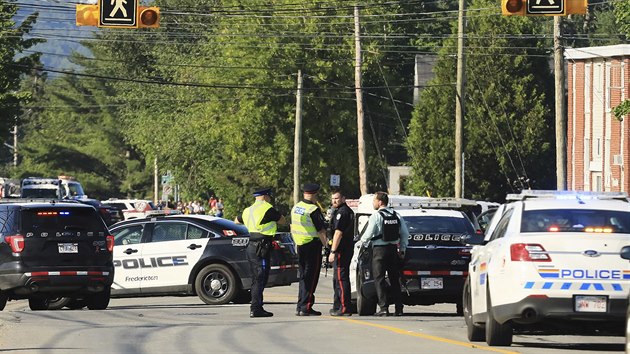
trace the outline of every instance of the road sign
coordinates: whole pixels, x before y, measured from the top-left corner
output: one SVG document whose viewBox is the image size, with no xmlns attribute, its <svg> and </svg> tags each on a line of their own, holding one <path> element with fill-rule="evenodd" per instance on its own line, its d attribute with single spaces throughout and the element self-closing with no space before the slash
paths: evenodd
<svg viewBox="0 0 630 354">
<path fill-rule="evenodd" d="M 340 175 L 330 175 L 330 186 L 335 187 L 341 186 L 340 185 Z"/>
<path fill-rule="evenodd" d="M 99 27 L 133 28 L 138 28 L 137 19 L 138 0 L 99 0 L 100 15 L 99 18 Z"/>
<path fill-rule="evenodd" d="M 541 15 L 564 14 L 565 10 L 565 0 L 527 0 L 527 14 L 537 14 Z"/>
</svg>

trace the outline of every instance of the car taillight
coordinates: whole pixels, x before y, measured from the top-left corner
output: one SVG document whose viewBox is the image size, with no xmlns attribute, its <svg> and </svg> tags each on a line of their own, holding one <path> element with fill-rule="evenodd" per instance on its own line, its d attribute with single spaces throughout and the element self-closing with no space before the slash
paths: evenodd
<svg viewBox="0 0 630 354">
<path fill-rule="evenodd" d="M 517 243 L 510 246 L 511 261 L 521 261 L 544 262 L 550 262 L 551 260 L 550 256 L 547 254 L 545 249 L 539 244 L 531 244 Z"/>
<path fill-rule="evenodd" d="M 113 252 L 114 244 L 114 237 L 113 235 L 109 235 L 107 236 L 106 237 L 106 243 L 107 249 L 109 252 Z"/>
<path fill-rule="evenodd" d="M 20 235 L 14 235 L 10 236 L 5 236 L 5 241 L 9 244 L 11 248 L 13 253 L 21 253 L 24 249 L 25 244 L 24 241 L 24 236 Z"/>
</svg>

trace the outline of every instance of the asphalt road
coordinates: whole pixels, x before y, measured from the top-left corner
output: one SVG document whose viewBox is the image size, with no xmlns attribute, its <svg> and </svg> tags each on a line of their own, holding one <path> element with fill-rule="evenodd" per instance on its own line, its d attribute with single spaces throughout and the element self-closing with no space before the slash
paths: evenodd
<svg viewBox="0 0 630 354">
<path fill-rule="evenodd" d="M 273 288 L 265 290 L 266 309 L 275 313 L 274 317 L 250 319 L 248 305 L 207 306 L 196 297 L 164 297 L 112 299 L 109 308 L 103 311 L 76 310 L 30 311 L 27 301 L 11 301 L 0 315 L 0 351 L 19 353 L 319 353 L 537 353 L 577 354 L 582 353 L 624 353 L 624 337 L 556 336 L 515 336 L 512 347 L 489 347 L 482 343 L 469 343 L 466 338 L 466 330 L 463 318 L 455 315 L 455 304 L 405 307 L 405 316 L 384 318 L 351 316 L 342 318 L 326 316 L 332 302 L 331 277 L 322 277 L 316 295 L 316 308 L 325 314 L 320 317 L 295 317 L 295 302 L 297 295 L 297 286 Z"/>
</svg>

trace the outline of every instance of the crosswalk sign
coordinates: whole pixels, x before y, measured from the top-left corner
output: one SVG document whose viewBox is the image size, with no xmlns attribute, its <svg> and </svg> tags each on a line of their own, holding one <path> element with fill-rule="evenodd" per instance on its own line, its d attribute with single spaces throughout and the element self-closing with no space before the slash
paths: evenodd
<svg viewBox="0 0 630 354">
<path fill-rule="evenodd" d="M 133 28 L 138 28 L 137 19 L 138 0 L 99 0 L 99 7 L 100 11 L 99 22 L 99 27 Z"/>
</svg>

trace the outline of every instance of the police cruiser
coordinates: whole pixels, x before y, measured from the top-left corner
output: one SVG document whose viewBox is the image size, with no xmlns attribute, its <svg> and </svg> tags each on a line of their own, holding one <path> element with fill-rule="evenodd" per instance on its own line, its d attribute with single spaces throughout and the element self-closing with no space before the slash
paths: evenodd
<svg viewBox="0 0 630 354">
<path fill-rule="evenodd" d="M 224 304 L 232 301 L 244 303 L 249 301 L 249 291 L 252 281 L 252 275 L 245 250 L 249 240 L 248 230 L 243 226 L 226 219 L 204 215 L 176 215 L 135 219 L 121 222 L 111 226 L 111 232 L 114 236 L 114 257 L 115 275 L 112 287 L 112 296 L 197 295 L 206 304 Z M 271 263 L 268 287 L 286 285 L 297 282 L 297 257 L 293 241 L 289 233 L 278 233 L 275 238 L 271 255 Z"/>
<path fill-rule="evenodd" d="M 474 201 L 451 198 L 436 198 L 412 196 L 389 195 L 389 204 L 406 222 L 410 237 L 401 273 L 402 302 L 406 305 L 431 305 L 439 303 L 452 303 L 457 314 L 463 314 L 462 290 L 466 278 L 471 246 L 463 245 L 460 241 L 463 236 L 480 233 L 463 210 L 471 208 L 476 210 L 481 209 Z M 351 298 L 356 299 L 358 315 L 370 315 L 375 313 L 377 299 L 372 270 L 372 248 L 364 246 L 360 241 L 355 244 L 355 251 L 350 267 Z M 363 234 L 369 217 L 374 212 L 372 204 L 373 194 L 361 196 L 355 217 L 358 239 Z"/>
<path fill-rule="evenodd" d="M 509 195 L 507 200 L 513 200 L 498 211 L 491 223 L 492 228 L 483 240 L 468 237 L 464 242 L 479 245 L 473 248 L 463 297 L 466 327 L 469 341 L 486 341 L 489 346 L 511 346 L 514 331 L 544 333 L 577 334 L 600 333 L 621 334 L 624 328 L 630 283 L 628 263 L 619 256 L 621 249 L 630 242 L 630 204 L 625 193 L 553 191 L 525 191 L 518 195 Z"/>
</svg>

